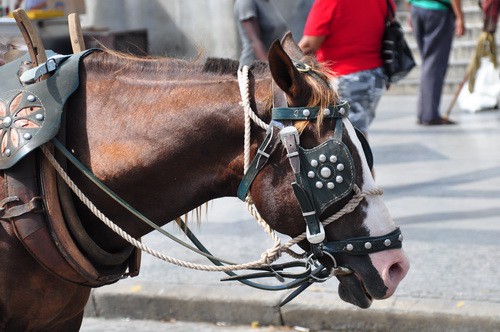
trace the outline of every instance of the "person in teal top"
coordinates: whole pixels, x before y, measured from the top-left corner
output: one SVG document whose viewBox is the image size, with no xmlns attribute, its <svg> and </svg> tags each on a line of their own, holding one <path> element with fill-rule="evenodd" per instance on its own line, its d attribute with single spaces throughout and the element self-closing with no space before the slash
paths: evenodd
<svg viewBox="0 0 500 332">
<path fill-rule="evenodd" d="M 454 34 L 458 36 L 464 35 L 465 31 L 464 18 L 462 10 L 461 0 L 407 0 L 410 13 L 407 24 L 412 28 L 421 56 L 421 73 L 417 109 L 417 123 L 421 125 L 446 125 L 455 124 L 455 122 L 441 117 L 439 110 L 443 85 L 448 65 L 452 42 Z"/>
</svg>

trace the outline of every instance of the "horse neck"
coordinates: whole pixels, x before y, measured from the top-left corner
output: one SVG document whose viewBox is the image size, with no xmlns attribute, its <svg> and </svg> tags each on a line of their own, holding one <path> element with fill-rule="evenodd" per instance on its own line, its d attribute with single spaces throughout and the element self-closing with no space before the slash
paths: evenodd
<svg viewBox="0 0 500 332">
<path fill-rule="evenodd" d="M 158 75 L 162 79 L 141 75 L 124 67 L 119 72 L 114 69 L 109 71 L 86 69 L 84 88 L 72 102 L 78 110 L 68 117 L 68 145 L 82 161 L 106 184 L 133 206 L 161 225 L 214 198 L 225 196 L 235 196 L 243 171 L 244 112 L 240 104 L 240 95 L 236 77 L 211 75 L 178 76 Z M 108 212 L 122 222 L 122 226 L 134 236 L 141 236 L 150 231 L 149 226 L 140 226 L 111 202 L 103 206 L 115 206 Z M 260 130 L 254 130 L 253 148 L 261 140 L 264 133 Z M 258 84 L 257 95 L 262 98 L 266 92 L 261 91 L 266 84 Z M 109 201 L 98 194 L 94 194 L 95 200 Z M 263 109 L 263 103 L 258 101 L 259 109 Z"/>
</svg>

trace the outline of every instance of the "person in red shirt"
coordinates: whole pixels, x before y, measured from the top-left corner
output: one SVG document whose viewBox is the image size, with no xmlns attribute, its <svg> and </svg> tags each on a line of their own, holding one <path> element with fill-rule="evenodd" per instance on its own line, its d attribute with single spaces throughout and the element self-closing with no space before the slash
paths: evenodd
<svg viewBox="0 0 500 332">
<path fill-rule="evenodd" d="M 315 53 L 318 60 L 324 62 L 338 77 L 338 86 L 340 97 L 350 103 L 351 109 L 349 117 L 354 126 L 367 135 L 369 126 L 375 117 L 375 111 L 386 85 L 386 78 L 382 69 L 381 47 L 387 12 L 388 0 L 316 0 L 311 9 L 304 30 L 304 37 L 300 40 L 299 45 L 305 53 Z M 393 1 L 390 0 L 391 5 L 395 7 Z"/>
</svg>

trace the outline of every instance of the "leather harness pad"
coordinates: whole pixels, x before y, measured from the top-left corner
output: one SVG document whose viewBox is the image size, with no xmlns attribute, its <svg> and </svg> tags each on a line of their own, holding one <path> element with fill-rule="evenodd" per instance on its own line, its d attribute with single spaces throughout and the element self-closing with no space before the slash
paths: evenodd
<svg viewBox="0 0 500 332">
<path fill-rule="evenodd" d="M 0 135 L 1 139 L 0 160 L 0 171 L 10 168 L 31 151 L 52 139 L 57 133 L 59 129 L 64 106 L 67 100 L 79 86 L 79 67 L 80 59 L 96 50 L 88 50 L 81 53 L 73 55 L 61 63 L 57 71 L 49 78 L 29 85 L 23 86 L 17 77 L 19 68 L 23 62 L 30 60 L 28 55 L 0 67 L 0 119 Z M 52 51 L 46 51 L 48 57 L 55 55 Z"/>
<path fill-rule="evenodd" d="M 332 204 L 349 194 L 353 189 L 355 178 L 355 167 L 350 153 L 346 145 L 342 141 L 332 138 L 311 149 L 305 149 L 299 146 L 300 153 L 299 154 L 302 166 L 301 168 L 303 183 L 306 178 L 310 191 L 312 191 L 312 199 L 317 211 L 318 217 Z"/>
<path fill-rule="evenodd" d="M 64 107 L 67 100 L 79 86 L 79 65 L 82 58 L 96 50 L 89 50 L 73 55 L 62 61 L 50 77 L 45 80 L 24 86 L 19 82 L 17 70 L 22 63 L 29 60 L 26 56 L 0 68 L 0 78 L 2 82 L 0 89 L 0 128 L 1 132 L 0 169 L 4 171 L 7 209 L 0 210 L 0 218 L 11 221 L 17 236 L 29 252 L 43 267 L 64 280 L 85 286 L 96 287 L 115 282 L 127 275 L 137 275 L 140 263 L 140 252 L 134 249 L 131 256 L 127 257 L 120 263 L 109 265 L 96 265 L 83 254 L 69 232 L 59 202 L 60 197 L 57 188 L 55 171 L 45 158 L 37 158 L 33 150 L 46 143 L 58 134 Z M 47 57 L 53 56 L 53 52 L 47 50 Z M 130 273 L 124 274 L 128 267 Z"/>
</svg>

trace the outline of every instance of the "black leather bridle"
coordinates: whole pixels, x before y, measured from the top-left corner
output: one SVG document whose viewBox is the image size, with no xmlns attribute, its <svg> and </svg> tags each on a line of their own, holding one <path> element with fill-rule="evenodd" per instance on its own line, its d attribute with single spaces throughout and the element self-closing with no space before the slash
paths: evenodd
<svg viewBox="0 0 500 332">
<path fill-rule="evenodd" d="M 355 166 L 350 152 L 342 141 L 343 119 L 348 117 L 349 107 L 348 102 L 341 102 L 336 105 L 331 105 L 322 110 L 318 107 L 288 107 L 285 97 L 277 97 L 283 92 L 274 86 L 274 99 L 271 120 L 265 137 L 239 186 L 237 196 L 244 201 L 257 174 L 262 170 L 280 142 L 285 148 L 296 180 L 291 185 L 301 209 L 306 225 L 306 235 L 311 247 L 306 268 L 314 265 L 317 269 L 310 269 L 300 281 L 289 283 L 299 288 L 280 304 L 285 304 L 314 282 L 322 282 L 331 276 L 353 273 L 350 269 L 337 266 L 335 256 L 341 253 L 353 255 L 366 255 L 385 250 L 401 248 L 403 238 L 399 228 L 383 236 L 354 238 L 338 241 L 327 241 L 320 217 L 327 208 L 353 192 L 355 181 Z M 334 120 L 335 125 L 333 137 L 311 149 L 306 149 L 300 146 L 300 136 L 293 124 L 294 121 L 316 121 L 321 111 L 324 118 Z M 373 165 L 373 157 L 370 147 L 363 134 L 356 129 L 357 136 L 360 141 L 370 169 Z M 229 278 L 233 280 L 267 277 L 278 274 L 273 270 L 269 273 L 261 273 Z M 327 268 L 317 262 L 327 255 L 333 262 L 333 268 Z M 301 72 L 309 72 L 305 64 L 295 63 Z"/>
</svg>

